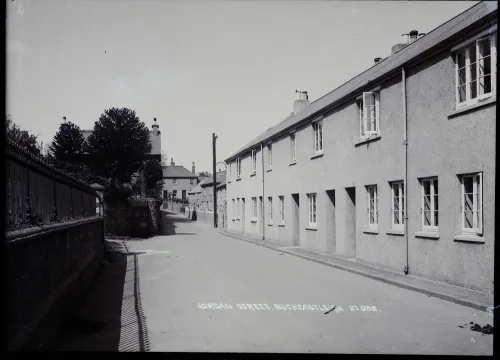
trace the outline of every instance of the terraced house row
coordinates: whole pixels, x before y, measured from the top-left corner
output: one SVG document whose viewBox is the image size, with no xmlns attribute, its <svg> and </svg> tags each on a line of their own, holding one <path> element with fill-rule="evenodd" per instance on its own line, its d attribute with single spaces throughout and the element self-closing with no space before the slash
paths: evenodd
<svg viewBox="0 0 500 360">
<path fill-rule="evenodd" d="M 299 92 L 292 114 L 226 159 L 228 170 L 226 183 L 229 232 L 248 234 L 327 254 L 338 255 L 390 269 L 486 292 L 493 292 L 495 177 L 497 3 L 482 2 L 426 34 L 415 31 L 403 35 L 403 42 L 394 46 L 389 57 L 375 60 L 374 66 L 311 104 L 306 92 Z"/>
</svg>

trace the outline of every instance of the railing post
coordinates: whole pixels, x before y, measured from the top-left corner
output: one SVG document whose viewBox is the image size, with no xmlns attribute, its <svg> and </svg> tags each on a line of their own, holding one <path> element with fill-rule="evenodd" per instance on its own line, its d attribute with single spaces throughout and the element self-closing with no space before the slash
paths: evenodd
<svg viewBox="0 0 500 360">
<path fill-rule="evenodd" d="M 70 188 L 70 213 L 71 219 L 74 219 L 74 207 L 72 194 L 73 194 L 72 188 Z"/>
<path fill-rule="evenodd" d="M 57 221 L 59 220 L 58 218 L 57 201 L 56 181 L 54 180 L 53 180 L 53 195 L 54 199 L 53 206 L 53 221 Z"/>
<path fill-rule="evenodd" d="M 30 172 L 31 171 L 27 170 L 27 179 L 26 184 L 27 188 L 26 203 L 26 222 L 29 224 L 34 224 L 34 220 L 31 207 L 30 190 L 30 175 L 29 177 Z"/>
</svg>

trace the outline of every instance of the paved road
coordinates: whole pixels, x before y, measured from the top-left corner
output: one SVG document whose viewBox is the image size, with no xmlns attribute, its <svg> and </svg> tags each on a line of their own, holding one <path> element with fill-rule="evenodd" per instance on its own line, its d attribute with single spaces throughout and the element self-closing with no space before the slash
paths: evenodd
<svg viewBox="0 0 500 360">
<path fill-rule="evenodd" d="M 492 315 L 390 285 L 218 234 L 216 230 L 207 225 L 176 220 L 168 229 L 170 235 L 157 237 L 143 241 L 131 241 L 127 243 L 129 251 L 139 253 L 138 259 L 140 290 L 151 351 L 268 352 L 439 354 L 460 354 L 493 355 L 493 336 L 471 331 L 469 323 L 492 324 Z M 326 314 L 335 304 L 336 309 Z"/>
</svg>

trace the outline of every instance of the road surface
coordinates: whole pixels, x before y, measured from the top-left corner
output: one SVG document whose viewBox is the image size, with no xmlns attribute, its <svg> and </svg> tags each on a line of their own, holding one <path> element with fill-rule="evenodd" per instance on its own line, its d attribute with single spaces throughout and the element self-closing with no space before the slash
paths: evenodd
<svg viewBox="0 0 500 360">
<path fill-rule="evenodd" d="M 128 251 L 137 253 L 141 301 L 144 312 L 150 351 L 340 353 L 493 355 L 493 335 L 485 335 L 470 330 L 471 322 L 482 325 L 493 324 L 492 315 L 415 292 L 397 287 L 222 235 L 208 225 L 183 221 L 174 217 L 174 221 L 168 228 L 169 235 L 141 241 L 127 241 Z"/>
</svg>

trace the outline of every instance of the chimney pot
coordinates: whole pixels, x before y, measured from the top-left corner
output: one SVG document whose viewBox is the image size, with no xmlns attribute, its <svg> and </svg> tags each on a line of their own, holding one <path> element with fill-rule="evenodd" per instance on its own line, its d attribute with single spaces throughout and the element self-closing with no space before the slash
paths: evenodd
<svg viewBox="0 0 500 360">
<path fill-rule="evenodd" d="M 403 34 L 402 35 L 402 44 L 408 44 L 409 42 L 409 34 L 407 33 Z"/>
<path fill-rule="evenodd" d="M 425 33 L 419 33 L 418 35 L 418 39 L 419 39 L 427 34 Z"/>
<path fill-rule="evenodd" d="M 378 63 L 383 59 L 379 57 L 375 58 L 374 61 L 376 63 Z"/>
<path fill-rule="evenodd" d="M 417 30 L 412 30 L 412 32 L 411 30 L 409 34 L 410 36 L 410 43 L 412 43 L 417 40 L 418 32 Z"/>
</svg>

